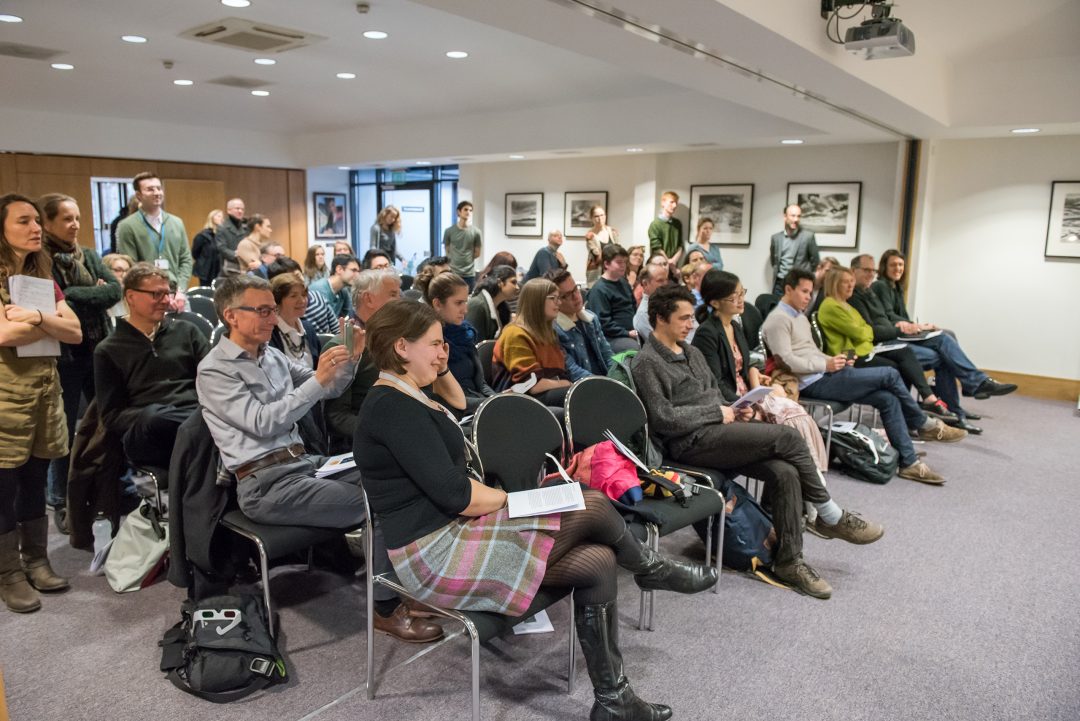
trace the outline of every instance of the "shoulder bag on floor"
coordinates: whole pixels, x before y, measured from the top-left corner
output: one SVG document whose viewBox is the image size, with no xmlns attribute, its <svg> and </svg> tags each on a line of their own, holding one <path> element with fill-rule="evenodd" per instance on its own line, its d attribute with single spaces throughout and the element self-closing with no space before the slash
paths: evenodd
<svg viewBox="0 0 1080 721">
<path fill-rule="evenodd" d="M 831 441 L 830 458 L 831 463 L 846 475 L 869 482 L 879 484 L 888 483 L 896 473 L 899 465 L 899 453 L 882 436 L 863 424 L 856 424 L 851 431 L 839 431 L 834 428 Z M 822 429 L 823 436 L 828 429 Z"/>
</svg>

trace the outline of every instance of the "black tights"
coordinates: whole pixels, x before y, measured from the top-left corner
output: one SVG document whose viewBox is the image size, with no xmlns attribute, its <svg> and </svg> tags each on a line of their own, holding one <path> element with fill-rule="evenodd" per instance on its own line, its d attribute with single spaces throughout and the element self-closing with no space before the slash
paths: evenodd
<svg viewBox="0 0 1080 721">
<path fill-rule="evenodd" d="M 14 531 L 17 523 L 42 517 L 46 514 L 45 489 L 49 461 L 32 456 L 20 467 L 0 469 L 0 535 Z"/>
<path fill-rule="evenodd" d="M 856 367 L 891 367 L 896 369 L 902 377 L 905 384 L 914 386 L 920 398 L 924 400 L 934 394 L 926 378 L 920 363 L 910 348 L 906 347 L 878 354 L 870 362 L 862 358 L 856 363 Z"/>
<path fill-rule="evenodd" d="M 632 556 L 638 553 L 639 542 L 627 533 L 625 521 L 614 509 L 605 494 L 592 489 L 583 489 L 586 509 L 562 514 L 560 528 L 553 536 L 554 540 L 542 586 L 557 587 L 573 587 L 575 604 L 579 606 L 599 604 L 613 601 L 617 598 L 616 555 L 628 554 Z"/>
</svg>

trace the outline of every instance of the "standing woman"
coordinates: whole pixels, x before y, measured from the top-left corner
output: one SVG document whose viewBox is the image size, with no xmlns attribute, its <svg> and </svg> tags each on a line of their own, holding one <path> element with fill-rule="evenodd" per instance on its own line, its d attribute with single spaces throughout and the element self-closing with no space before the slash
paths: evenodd
<svg viewBox="0 0 1080 721">
<path fill-rule="evenodd" d="M 80 324 L 51 275 L 51 260 L 43 250 L 41 217 L 35 203 L 24 196 L 9 194 L 0 199 L 0 404 L 0 597 L 12 612 L 32 612 L 41 608 L 37 591 L 59 591 L 68 588 L 67 580 L 53 573 L 47 555 L 46 479 L 49 460 L 64 456 L 69 451 L 58 376 L 54 357 L 18 357 L 16 348 L 48 337 L 75 346 L 83 340 Z M 52 313 L 30 310 L 11 304 L 8 280 L 19 274 L 49 280 L 53 285 L 55 309 Z"/>
<path fill-rule="evenodd" d="M 519 291 L 517 271 L 509 266 L 498 266 L 482 280 L 477 282 L 475 290 L 467 305 L 467 318 L 478 333 L 477 342 L 497 338 L 512 316 L 509 302 L 517 300 Z M 421 283 L 418 277 L 417 284 Z"/>
<path fill-rule="evenodd" d="M 400 211 L 394 205 L 387 205 L 378 214 L 376 221 L 372 226 L 370 232 L 370 248 L 384 251 L 393 259 L 401 261 L 405 259 L 397 252 L 397 241 L 402 228 Z"/>
<path fill-rule="evenodd" d="M 310 246 L 306 254 L 303 266 L 303 270 L 306 281 L 308 285 L 315 281 L 329 277 L 329 271 L 325 261 L 326 251 L 325 247 L 321 243 L 316 245 Z"/>
<path fill-rule="evenodd" d="M 698 222 L 695 242 L 690 245 L 687 250 L 688 254 L 695 250 L 701 251 L 705 261 L 709 263 L 717 270 L 723 270 L 723 263 L 719 248 L 711 246 L 711 239 L 714 229 L 714 223 L 712 219 L 707 216 L 703 216 Z"/>
<path fill-rule="evenodd" d="M 194 262 L 193 272 L 199 279 L 200 286 L 210 286 L 213 280 L 220 274 L 221 266 L 221 257 L 216 244 L 216 228 L 222 224 L 225 216 L 222 210 L 216 208 L 208 214 L 205 226 L 195 237 L 192 244 L 192 254 Z"/>
<path fill-rule="evenodd" d="M 602 261 L 601 256 L 603 244 L 618 243 L 618 231 L 606 224 L 606 211 L 601 205 L 595 205 L 590 210 L 590 216 L 593 222 L 593 226 L 585 235 L 587 251 L 586 274 L 586 285 L 589 289 L 599 278 L 602 272 Z"/>
<path fill-rule="evenodd" d="M 249 235 L 241 240 L 236 249 L 236 253 L 242 274 L 257 269 L 262 265 L 261 248 L 270 241 L 273 230 L 269 218 L 261 215 L 255 214 L 248 219 L 249 225 Z"/>
<path fill-rule="evenodd" d="M 743 314 L 746 292 L 738 277 L 731 273 L 712 269 L 705 274 L 699 286 L 703 304 L 695 311 L 700 325 L 694 334 L 692 345 L 701 350 L 727 403 L 733 402 L 753 388 L 772 385 L 772 379 L 748 364 L 750 347 L 740 322 L 734 322 L 735 317 Z M 772 394 L 756 404 L 754 418 L 768 423 L 790 425 L 803 437 L 818 470 L 824 472 L 828 470 L 828 458 L 821 434 L 816 423 L 799 403 L 787 398 L 783 388 L 777 385 Z"/>
<path fill-rule="evenodd" d="M 465 413 L 472 415 L 483 400 L 496 393 L 487 383 L 476 347 L 477 339 L 476 329 L 466 319 L 468 299 L 468 285 L 464 279 L 451 271 L 435 277 L 427 287 L 427 299 L 443 326 L 443 334 L 448 346 L 449 354 L 447 368 L 457 381 L 465 395 Z"/>
<path fill-rule="evenodd" d="M 79 246 L 80 212 L 74 198 L 60 194 L 49 194 L 38 200 L 43 215 L 44 249 L 51 259 L 53 280 L 57 283 L 81 325 L 82 341 L 75 345 L 63 345 L 58 364 L 69 446 L 73 438 L 82 396 L 88 404 L 94 398 L 93 355 L 97 345 L 112 330 L 108 310 L 121 300 L 121 286 L 94 249 Z M 68 456 L 53 459 L 49 467 L 47 501 L 54 510 L 57 528 L 66 533 L 66 505 Z"/>
<path fill-rule="evenodd" d="M 446 361 L 442 326 L 431 307 L 405 300 L 391 300 L 367 322 L 367 348 L 380 372 L 362 407 L 354 438 L 354 453 L 371 508 L 381 522 L 389 557 L 403 586 L 423 602 L 442 607 L 521 616 L 541 587 L 573 589 L 576 629 L 595 693 L 590 719 L 610 721 L 667 721 L 672 709 L 639 699 L 625 676 L 618 636 L 616 565 L 634 573 L 638 587 L 695 593 L 716 584 L 715 569 L 668 559 L 635 539 L 605 496 L 592 489 L 584 489 L 585 509 L 568 513 L 513 519 L 508 516 L 506 493 L 472 477 L 468 469 L 465 440 L 450 412 L 420 391 L 435 381 Z"/>
<path fill-rule="evenodd" d="M 539 277 L 526 283 L 520 294 L 520 312 L 516 320 L 504 328 L 495 347 L 493 357 L 493 374 L 496 387 L 500 390 L 506 390 L 512 385 L 526 381 L 535 373 L 538 382 L 526 391 L 548 406 L 563 407 L 567 392 L 572 384 L 565 363 L 565 356 L 553 326 L 558 313 L 558 292 L 554 282 Z"/>
</svg>

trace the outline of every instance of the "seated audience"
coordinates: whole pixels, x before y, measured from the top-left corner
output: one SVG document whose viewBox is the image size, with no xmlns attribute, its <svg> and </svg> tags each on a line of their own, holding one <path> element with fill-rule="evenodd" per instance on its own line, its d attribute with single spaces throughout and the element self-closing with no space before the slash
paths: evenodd
<svg viewBox="0 0 1080 721">
<path fill-rule="evenodd" d="M 508 266 L 498 266 L 482 279 L 477 281 L 475 289 L 467 307 L 467 319 L 477 332 L 477 342 L 497 338 L 512 318 L 510 302 L 516 300 L 519 292 L 519 283 L 516 270 Z M 418 277 L 417 284 L 421 283 Z"/>
<path fill-rule="evenodd" d="M 316 370 L 318 358 L 321 352 L 321 344 L 314 326 L 310 322 L 303 319 L 308 303 L 308 292 L 304 282 L 293 273 L 283 273 L 275 276 L 270 284 L 278 309 L 277 322 L 270 339 L 270 345 L 280 351 L 291 360 Z"/>
<path fill-rule="evenodd" d="M 633 288 L 637 288 L 638 278 L 640 273 L 645 264 L 645 245 L 636 245 L 626 248 L 629 254 L 627 264 L 626 278 L 629 285 Z"/>
<path fill-rule="evenodd" d="M 350 286 L 360 269 L 359 263 L 355 257 L 350 255 L 336 255 L 332 261 L 330 275 L 326 278 L 312 282 L 309 287 L 309 293 L 319 294 L 327 303 L 338 318 L 350 316 L 353 312 Z"/>
<path fill-rule="evenodd" d="M 452 271 L 447 256 L 438 256 L 431 258 L 426 258 L 417 266 L 417 274 L 412 284 L 413 287 L 421 293 L 421 299 L 427 302 L 425 294 L 428 287 L 432 280 L 439 275 Z"/>
<path fill-rule="evenodd" d="M 790 270 L 784 281 L 785 293 L 777 308 L 766 319 L 762 329 L 768 347 L 779 367 L 799 377 L 799 393 L 807 398 L 871 405 L 879 411 L 888 438 L 899 454 L 901 467 L 898 474 L 904 478 L 929 484 L 942 484 L 945 480 L 917 458 L 908 429 L 917 428 L 920 439 L 928 441 L 955 442 L 967 436 L 965 431 L 948 427 L 938 419 L 928 417 L 913 400 L 896 369 L 889 367 L 854 368 L 854 361 L 843 355 L 830 356 L 820 350 L 814 342 L 809 319 L 804 312 L 810 301 L 813 284 L 813 273 L 801 268 Z"/>
<path fill-rule="evenodd" d="M 96 396 L 101 417 L 107 429 L 121 436 L 126 456 L 132 464 L 167 468 L 178 428 L 198 407 L 199 399 L 196 389 L 196 368 L 209 349 L 208 342 L 200 330 L 190 323 L 165 317 L 172 295 L 169 276 L 164 270 L 145 263 L 138 263 L 125 275 L 123 289 L 128 316 L 117 319 L 115 331 L 99 343 L 94 353 L 94 369 Z"/>
<path fill-rule="evenodd" d="M 711 240 L 714 229 L 714 222 L 709 216 L 702 216 L 698 221 L 695 241 L 687 247 L 686 262 L 695 262 L 691 254 L 695 251 L 700 252 L 703 260 L 718 270 L 723 270 L 723 262 L 719 247 L 711 246 Z"/>
<path fill-rule="evenodd" d="M 521 292 L 518 317 L 503 329 L 494 350 L 493 359 L 494 387 L 501 391 L 536 376 L 537 382 L 526 391 L 549 407 L 562 407 L 571 383 L 564 356 L 552 323 L 559 313 L 557 288 L 550 280 L 539 278 L 526 283 Z"/>
<path fill-rule="evenodd" d="M 525 281 L 544 276 L 553 269 L 567 269 L 567 263 L 559 249 L 565 240 L 561 230 L 556 229 L 549 232 L 547 238 L 548 244 L 537 252 L 525 276 Z"/>
<path fill-rule="evenodd" d="M 463 435 L 449 412 L 419 390 L 434 382 L 447 359 L 441 324 L 430 306 L 401 300 L 389 303 L 369 321 L 370 350 L 381 373 L 362 410 L 353 449 L 373 511 L 379 516 L 392 562 L 404 587 L 423 601 L 436 606 L 519 616 L 527 609 L 540 587 L 573 588 L 577 631 L 596 696 L 590 718 L 661 721 L 672 716 L 669 707 L 649 704 L 636 697 L 624 675 L 618 641 L 616 564 L 632 572 L 639 587 L 692 593 L 710 588 L 718 580 L 714 569 L 668 560 L 635 539 L 604 495 L 585 488 L 585 510 L 515 519 L 508 517 L 506 494 L 470 475 Z M 526 283 L 526 295 L 531 285 L 551 283 L 538 279 Z M 472 563 L 473 558 L 498 559 L 489 563 Z"/>
<path fill-rule="evenodd" d="M 955 392 L 955 381 L 959 380 L 964 395 L 980 400 L 1011 393 L 1018 389 L 1015 384 L 997 382 L 976 368 L 960 347 L 953 334 L 947 331 L 930 342 L 915 343 L 910 347 L 923 367 L 935 369 L 937 373 L 938 391 L 949 407 L 959 415 L 964 415 Z M 913 323 L 907 312 L 903 292 L 906 269 L 906 263 L 903 255 L 894 248 L 883 253 L 878 270 L 879 278 L 871 284 L 870 289 L 880 302 L 888 319 L 903 335 L 911 335 L 924 331 L 940 330 L 932 323 Z M 867 261 L 861 259 L 860 264 L 865 265 Z M 871 266 L 873 261 L 867 257 Z"/>
<path fill-rule="evenodd" d="M 326 248 L 321 244 L 317 244 L 309 247 L 304 260 L 303 271 L 306 283 L 310 283 L 316 280 L 328 277 L 329 270 L 325 261 L 326 253 Z"/>
<path fill-rule="evenodd" d="M 734 320 L 744 312 L 746 291 L 738 277 L 731 273 L 712 269 L 706 273 L 701 284 L 703 303 L 695 313 L 700 324 L 691 344 L 701 351 L 718 384 L 725 401 L 729 405 L 755 387 L 771 385 L 771 378 L 749 364 L 750 347 L 741 323 Z M 783 388 L 777 386 L 771 395 L 756 404 L 754 419 L 792 427 L 802 436 L 818 469 L 823 472 L 828 470 L 829 460 L 821 434 L 816 422 L 798 402 L 788 399 Z"/>
<path fill-rule="evenodd" d="M 122 286 L 124 277 L 126 273 L 134 264 L 134 260 L 129 256 L 123 254 L 111 253 L 102 257 L 102 262 L 113 274 L 117 281 L 121 286 L 121 299 L 108 310 L 109 318 L 114 318 L 126 315 L 127 311 L 126 305 L 123 299 L 123 291 Z"/>
<path fill-rule="evenodd" d="M 662 252 L 656 252 L 649 257 L 643 268 L 663 268 L 664 285 L 671 280 L 671 268 L 667 256 Z M 639 274 L 636 285 L 634 287 L 634 298 L 636 307 L 640 306 L 643 294 L 642 283 L 644 278 Z"/>
<path fill-rule="evenodd" d="M 469 296 L 467 282 L 455 273 L 449 272 L 434 278 L 428 287 L 428 299 L 439 320 L 443 323 L 443 335 L 448 347 L 447 367 L 465 395 L 465 413 L 472 414 L 484 399 L 496 393 L 487 383 L 477 349 L 477 332 L 466 318 L 467 305 Z"/>
<path fill-rule="evenodd" d="M 626 267 L 628 252 L 618 244 L 611 243 L 604 246 L 602 250 L 602 261 L 603 271 L 601 276 L 590 290 L 586 305 L 588 309 L 597 315 L 606 337 L 614 353 L 640 348 L 638 332 L 634 329 L 633 322 L 635 307 L 633 293 L 625 278 Z"/>
<path fill-rule="evenodd" d="M 818 312 L 825 297 L 824 286 L 824 281 L 827 274 L 831 269 L 841 266 L 839 260 L 831 256 L 826 256 L 820 260 L 816 267 L 814 274 L 814 287 L 811 302 L 806 312 L 809 317 Z"/>
<path fill-rule="evenodd" d="M 372 248 L 365 253 L 362 259 L 361 268 L 365 270 L 370 269 L 381 269 L 392 268 L 393 262 L 389 253 L 381 249 L 376 248 Z"/>
<path fill-rule="evenodd" d="M 280 258 L 285 256 L 284 247 L 276 243 L 268 243 L 261 246 L 259 250 L 261 263 L 258 267 L 250 271 L 250 273 L 268 280 L 268 269 L 270 265 Z"/>
<path fill-rule="evenodd" d="M 790 427 L 736 420 L 750 420 L 753 409 L 735 410 L 729 406 L 701 352 L 685 342 L 694 318 L 693 295 L 685 288 L 665 287 L 649 298 L 649 318 L 654 330 L 632 366 L 633 379 L 649 417 L 650 427 L 670 458 L 681 462 L 754 477 L 765 483 L 772 501 L 772 515 L 779 542 L 774 552 L 773 573 L 784 582 L 813 597 L 824 599 L 831 597 L 832 587 L 803 559 L 801 520 L 804 500 L 818 509 L 814 529 L 825 538 L 840 538 L 854 544 L 869 544 L 879 539 L 885 531 L 881 525 L 862 520 L 858 515 L 844 511 L 831 497 L 801 435 Z"/>
<path fill-rule="evenodd" d="M 854 274 L 847 268 L 840 267 L 829 271 L 825 280 L 825 297 L 818 314 L 818 319 L 825 341 L 825 351 L 834 355 L 854 354 L 856 367 L 891 367 L 898 370 L 905 383 L 915 387 L 922 401 L 920 406 L 924 412 L 947 421 L 956 421 L 957 417 L 936 397 L 912 351 L 906 346 L 886 351 L 876 349 L 873 330 L 854 307 L 848 303 L 854 291 L 855 283 Z"/>
<path fill-rule="evenodd" d="M 311 324 L 317 333 L 337 333 L 339 329 L 339 319 L 327 302 L 318 294 L 309 291 L 307 295 L 307 307 L 302 319 Z M 306 282 L 304 274 L 299 264 L 288 256 L 282 256 L 273 262 L 267 269 L 267 276 L 271 281 L 278 276 L 284 274 L 290 274 L 298 279 Z"/>
<path fill-rule="evenodd" d="M 572 382 L 591 375 L 606 375 L 612 364 L 612 350 L 605 337 L 596 315 L 585 309 L 580 289 L 569 271 L 564 268 L 549 271 L 545 277 L 555 284 L 558 295 L 558 314 L 555 321 L 555 331 L 565 356 L 566 369 Z"/>
<path fill-rule="evenodd" d="M 320 355 L 317 371 L 293 361 L 267 343 L 276 325 L 276 307 L 269 283 L 255 276 L 230 276 L 215 292 L 215 307 L 228 331 L 199 365 L 197 382 L 203 415 L 226 468 L 236 476 L 236 491 L 240 509 L 256 523 L 355 529 L 365 521 L 359 473 L 352 469 L 323 479 L 314 474 L 326 458 L 306 453 L 296 423 L 322 398 L 339 395 L 352 378 L 366 338 L 363 329 L 356 327 L 354 353 L 350 356 L 343 346 L 331 347 Z M 439 625 L 414 618 L 386 588 L 377 589 L 375 628 L 410 641 L 433 641 L 443 636 Z M 371 573 L 392 572 L 379 527 L 374 530 L 374 558 L 368 559 Z"/>
<path fill-rule="evenodd" d="M 700 307 L 702 302 L 700 290 L 700 286 L 701 280 L 705 274 L 712 267 L 709 263 L 702 261 L 690 261 L 680 269 L 684 286 L 690 289 L 695 299 L 696 307 Z"/>
<path fill-rule="evenodd" d="M 496 268 L 504 266 L 514 269 L 516 274 L 518 263 L 514 255 L 506 251 L 498 251 L 490 260 L 487 264 L 476 277 L 478 283 L 493 272 Z"/>
<path fill-rule="evenodd" d="M 652 332 L 652 328 L 649 323 L 648 312 L 648 299 L 650 294 L 663 287 L 670 285 L 669 276 L 670 271 L 667 262 L 648 265 L 643 271 L 642 280 L 638 287 L 643 290 L 640 302 L 634 316 L 634 326 L 642 340 L 647 339 Z M 692 342 L 698 327 L 696 316 L 691 330 L 686 340 Z"/>
<path fill-rule="evenodd" d="M 352 246 L 348 241 L 340 240 L 334 241 L 333 256 L 344 255 L 354 256 L 354 251 Z"/>
</svg>

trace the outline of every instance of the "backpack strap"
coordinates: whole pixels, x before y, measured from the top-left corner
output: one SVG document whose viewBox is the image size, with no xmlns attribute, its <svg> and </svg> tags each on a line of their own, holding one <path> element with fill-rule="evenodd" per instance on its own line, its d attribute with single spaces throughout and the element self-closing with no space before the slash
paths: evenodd
<svg viewBox="0 0 1080 721">
<path fill-rule="evenodd" d="M 185 692 L 211 702 L 218 703 L 225 703 L 241 699 L 249 695 L 265 688 L 273 683 L 272 675 L 275 664 L 270 661 L 271 675 L 260 676 L 254 679 L 248 684 L 240 688 L 221 692 L 215 692 L 199 691 L 191 688 L 179 674 L 176 668 L 170 670 L 167 677 L 174 686 Z"/>
</svg>

